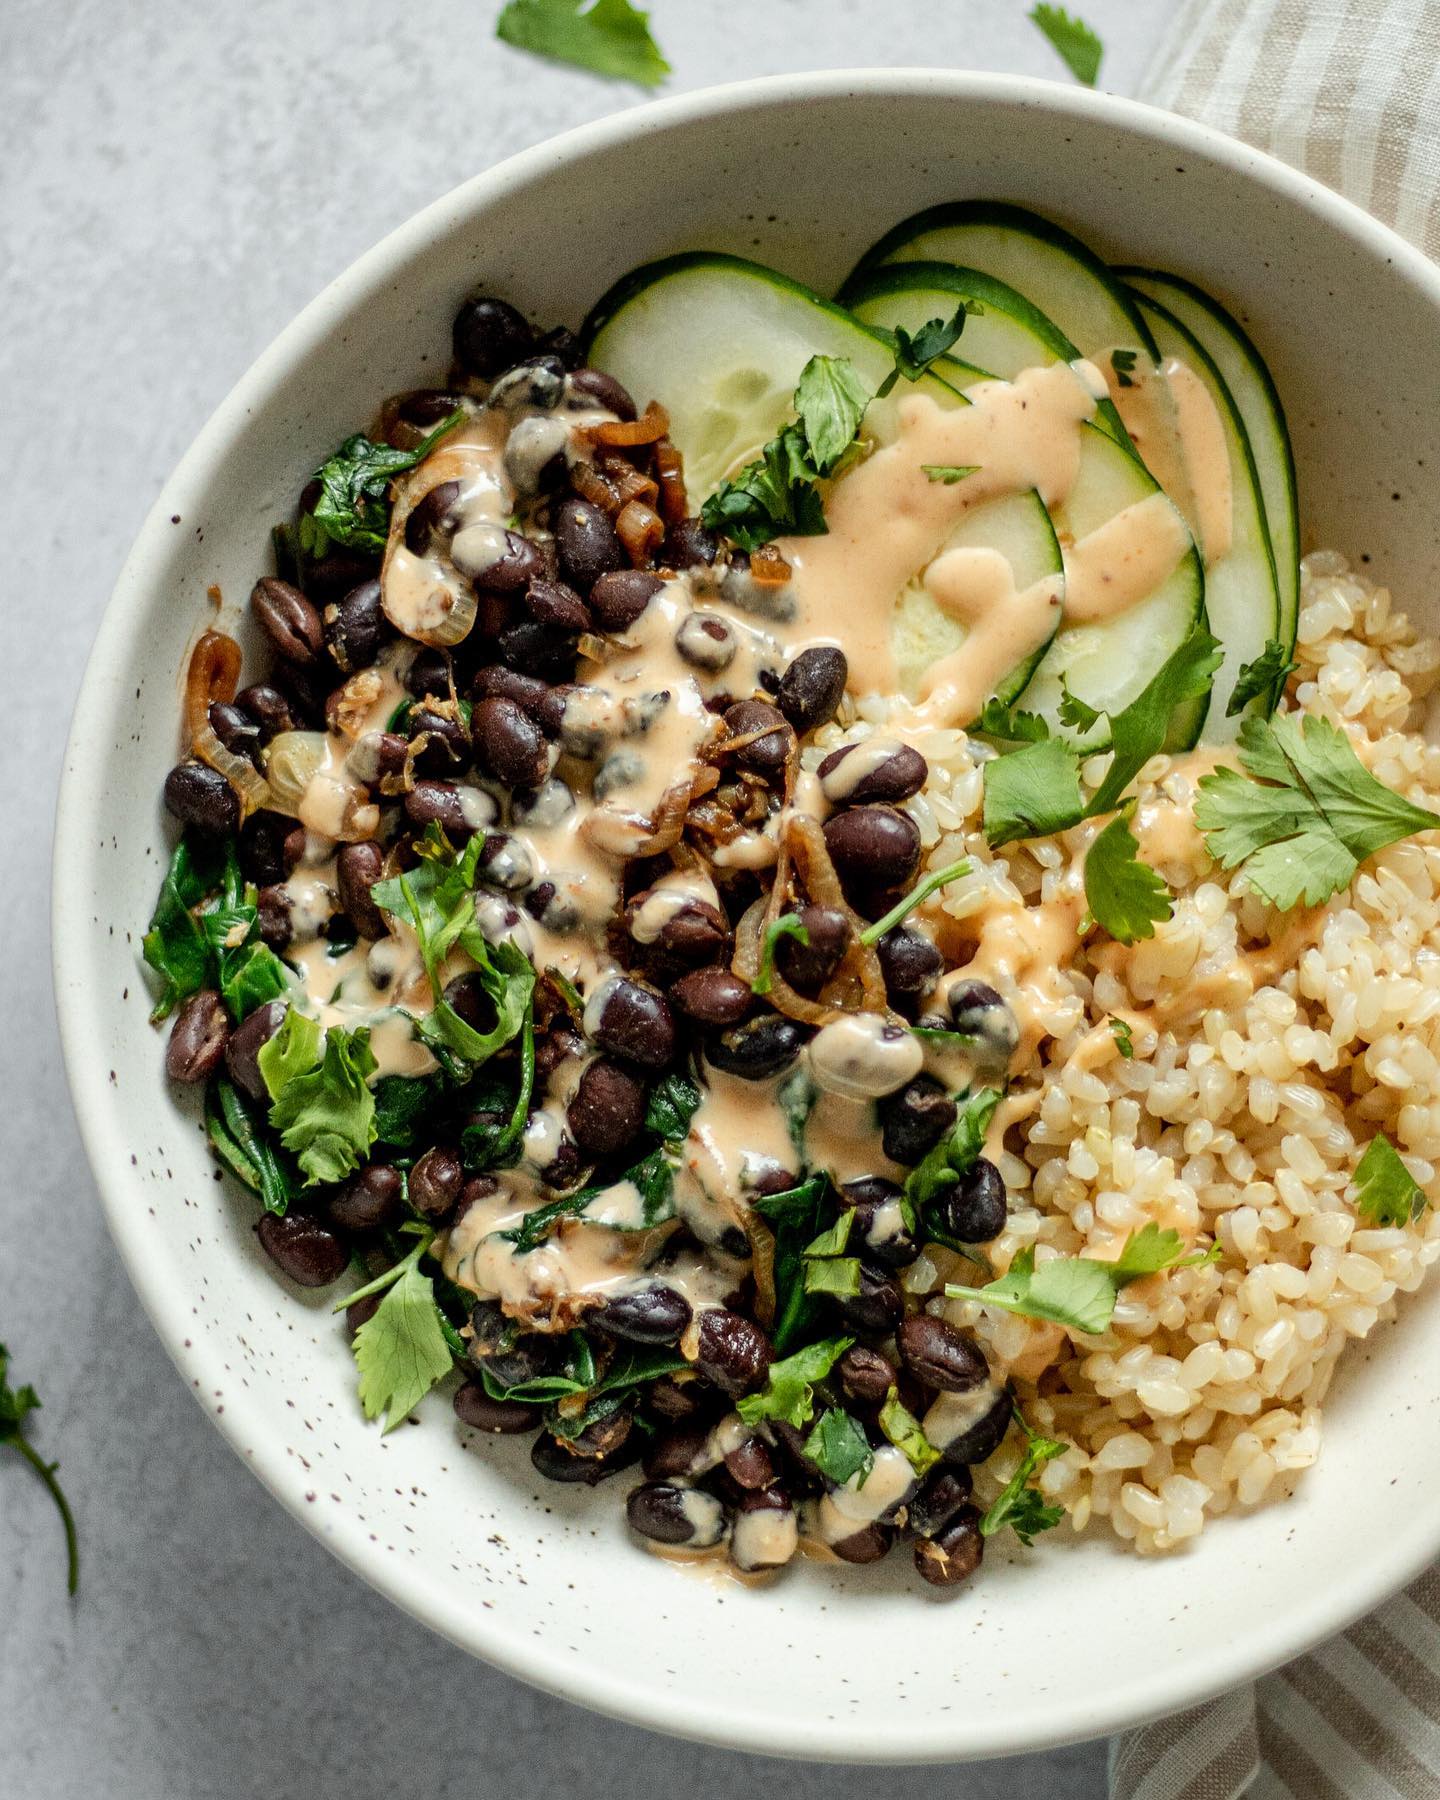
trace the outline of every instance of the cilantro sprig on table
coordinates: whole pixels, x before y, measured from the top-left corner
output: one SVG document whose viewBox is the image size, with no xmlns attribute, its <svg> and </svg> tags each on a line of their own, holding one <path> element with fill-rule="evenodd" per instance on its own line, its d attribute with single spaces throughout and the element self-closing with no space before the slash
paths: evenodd
<svg viewBox="0 0 1440 1800">
<path fill-rule="evenodd" d="M 1119 1292 L 1132 1282 L 1156 1273 L 1204 1265 L 1217 1260 L 1221 1253 L 1218 1243 L 1205 1251 L 1187 1252 L 1178 1232 L 1150 1223 L 1128 1237 L 1117 1258 L 1110 1261 L 1081 1256 L 1052 1258 L 1037 1265 L 1034 1250 L 1029 1245 L 1016 1253 L 1006 1274 L 982 1288 L 951 1284 L 945 1290 L 947 1298 L 973 1301 L 1091 1335 L 1103 1333 L 1110 1324 Z"/>
<path fill-rule="evenodd" d="M 649 30 L 649 15 L 630 4 L 630 0 L 595 0 L 586 7 L 581 0 L 510 0 L 499 15 L 495 35 L 514 47 L 608 77 L 629 80 L 646 87 L 657 86 L 672 71 Z"/>
<path fill-rule="evenodd" d="M 1091 27 L 1079 17 L 1069 14 L 1063 6 L 1043 3 L 1035 5 L 1027 16 L 1044 35 L 1078 81 L 1092 88 L 1096 84 L 1103 55 L 1103 42 Z"/>
<path fill-rule="evenodd" d="M 1440 828 L 1440 815 L 1417 806 L 1383 784 L 1364 767 L 1343 730 L 1322 717 L 1289 713 L 1270 719 L 1248 718 L 1240 728 L 1237 753 L 1245 774 L 1224 766 L 1201 779 L 1194 814 L 1212 856 L 1226 869 L 1243 867 L 1249 887 L 1279 909 L 1318 904 L 1350 884 L 1361 863 L 1377 851 L 1419 831 Z"/>
<path fill-rule="evenodd" d="M 28 1416 L 42 1406 L 33 1385 L 12 1388 L 8 1382 L 9 1354 L 5 1345 L 0 1343 L 0 1447 L 10 1446 L 29 1464 L 44 1485 L 56 1507 L 62 1522 L 67 1556 L 67 1591 L 73 1596 L 77 1591 L 79 1567 L 78 1537 L 73 1513 L 56 1475 L 59 1463 L 45 1461 L 25 1435 Z"/>
</svg>

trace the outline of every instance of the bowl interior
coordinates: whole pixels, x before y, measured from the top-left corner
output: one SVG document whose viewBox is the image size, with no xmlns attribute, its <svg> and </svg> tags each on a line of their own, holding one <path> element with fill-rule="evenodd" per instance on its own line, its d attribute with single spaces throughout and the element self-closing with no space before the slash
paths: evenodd
<svg viewBox="0 0 1440 1800">
<path fill-rule="evenodd" d="M 170 482 L 127 565 L 92 661 L 69 749 L 57 846 L 57 980 L 71 1081 L 111 1224 L 161 1336 L 216 1421 L 285 1503 L 366 1577 L 461 1644 L 550 1689 L 641 1722 L 746 1748 L 837 1758 L 896 1760 L 999 1754 L 1102 1732 L 1194 1699 L 1282 1659 L 1375 1601 L 1434 1554 L 1440 1534 L 1422 1502 L 1437 1450 L 1425 1422 L 1440 1402 L 1440 1310 L 1422 1303 L 1354 1355 L 1328 1413 L 1327 1453 L 1290 1501 L 1215 1524 L 1190 1554 L 1141 1563 L 1100 1538 L 989 1553 L 982 1581 L 942 1601 L 898 1568 L 803 1567 L 762 1592 L 639 1554 L 627 1543 L 615 1488 L 590 1494 L 539 1483 L 522 1443 L 465 1447 L 443 1397 L 386 1440 L 360 1419 L 344 1336 L 327 1303 L 283 1290 L 253 1243 L 250 1203 L 216 1178 L 198 1127 L 166 1091 L 137 951 L 169 842 L 157 791 L 175 752 L 179 670 L 217 583 L 231 628 L 267 555 L 266 537 L 320 457 L 388 392 L 442 376 L 455 304 L 477 285 L 508 295 L 539 317 L 573 323 L 615 276 L 641 259 L 696 245 L 757 255 L 828 291 L 879 231 L 926 203 L 970 195 L 1012 198 L 1073 225 L 1103 252 L 1187 273 L 1237 311 L 1269 359 L 1288 411 L 1300 466 L 1305 544 L 1335 544 L 1393 582 L 1399 603 L 1440 623 L 1440 277 L 1351 210 L 1260 157 L 1146 109 L 1034 83 L 889 73 L 756 83 L 623 116 L 534 151 L 440 202 L 325 291 L 230 397 Z"/>
</svg>

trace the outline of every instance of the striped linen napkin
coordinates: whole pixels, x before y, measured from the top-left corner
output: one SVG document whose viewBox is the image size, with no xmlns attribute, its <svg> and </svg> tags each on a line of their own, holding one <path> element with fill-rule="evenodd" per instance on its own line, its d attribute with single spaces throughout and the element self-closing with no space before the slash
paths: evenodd
<svg viewBox="0 0 1440 1800">
<path fill-rule="evenodd" d="M 1286 160 L 1345 194 L 1440 259 L 1440 0 L 1185 0 L 1140 89 L 1142 98 L 1214 125 Z M 1436 1800 L 1440 1800 L 1440 1572 L 1438 1566 L 1347 1632 L 1254 1685 L 1114 1739 L 1110 1751 L 1110 1800 Z"/>
</svg>

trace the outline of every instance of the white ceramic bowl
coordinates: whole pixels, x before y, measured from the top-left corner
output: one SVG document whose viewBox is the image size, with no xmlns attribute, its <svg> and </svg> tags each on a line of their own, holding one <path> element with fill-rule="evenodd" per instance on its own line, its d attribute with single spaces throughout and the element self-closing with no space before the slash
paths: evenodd
<svg viewBox="0 0 1440 1800">
<path fill-rule="evenodd" d="M 158 789 L 177 747 L 177 673 L 216 582 L 233 621 L 267 556 L 266 534 L 322 454 L 391 392 L 438 376 L 456 302 L 479 284 L 548 319 L 576 320 L 617 274 L 641 260 L 692 245 L 752 253 L 828 290 L 880 231 L 922 205 L 967 195 L 1009 198 L 1057 216 L 1112 256 L 1188 273 L 1235 308 L 1272 362 L 1297 444 L 1307 543 L 1337 544 L 1392 578 L 1402 602 L 1440 625 L 1440 271 L 1355 209 L 1271 160 L 1172 116 L 1071 88 L 957 73 L 872 72 L 760 81 L 629 111 L 523 154 L 444 198 L 359 261 L 292 323 L 219 408 L 160 497 L 121 576 L 88 668 L 67 758 L 56 843 L 56 979 L 67 1066 L 91 1163 L 135 1287 L 178 1367 L 237 1451 L 305 1525 L 383 1592 L 459 1644 L 545 1689 L 641 1723 L 735 1747 L 845 1760 L 953 1759 L 1006 1754 L 1106 1732 L 1197 1700 L 1288 1658 L 1372 1606 L 1440 1551 L 1433 1485 L 1440 1445 L 1440 1303 L 1412 1301 L 1399 1325 L 1355 1352 L 1327 1415 L 1328 1446 L 1292 1501 L 1213 1524 L 1192 1552 L 1150 1562 L 1064 1531 L 1008 1558 L 996 1540 L 979 1582 L 941 1600 L 902 1568 L 798 1567 L 766 1591 L 748 1592 L 643 1555 L 625 1539 L 618 1483 L 591 1493 L 539 1483 L 521 1442 L 464 1449 L 443 1395 L 387 1440 L 360 1419 L 350 1357 L 326 1297 L 287 1292 L 256 1248 L 248 1200 L 217 1180 L 196 1124 L 167 1089 L 136 955 L 166 849 Z"/>
</svg>

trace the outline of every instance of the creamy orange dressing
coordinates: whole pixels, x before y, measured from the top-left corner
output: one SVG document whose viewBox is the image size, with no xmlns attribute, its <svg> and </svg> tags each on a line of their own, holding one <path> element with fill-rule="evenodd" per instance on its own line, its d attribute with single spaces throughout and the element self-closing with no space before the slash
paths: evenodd
<svg viewBox="0 0 1440 1800">
<path fill-rule="evenodd" d="M 1049 640 L 1059 622 L 1067 580 L 1059 575 L 1048 576 L 1023 591 L 1016 588 L 1013 567 L 1003 554 L 986 548 L 956 548 L 943 553 L 929 568 L 924 583 L 944 614 L 967 628 L 964 643 L 933 666 L 921 681 L 917 705 L 910 716 L 916 726 L 942 726 L 974 719 L 1002 679 Z"/>
<path fill-rule="evenodd" d="M 1137 357 L 1133 369 L 1117 370 L 1109 353 L 1100 358 L 1112 399 L 1130 436 L 1154 478 L 1188 521 L 1209 568 L 1222 559 L 1231 547 L 1233 528 L 1232 474 L 1224 426 L 1207 385 L 1193 370 L 1176 358 L 1168 358 L 1157 368 L 1147 366 L 1145 357 Z"/>
<path fill-rule="evenodd" d="M 1182 517 L 1164 493 L 1156 493 L 1128 507 L 1065 549 L 1064 614 L 1066 625 L 1102 624 L 1137 605 L 1172 573 L 1191 545 Z"/>
</svg>

